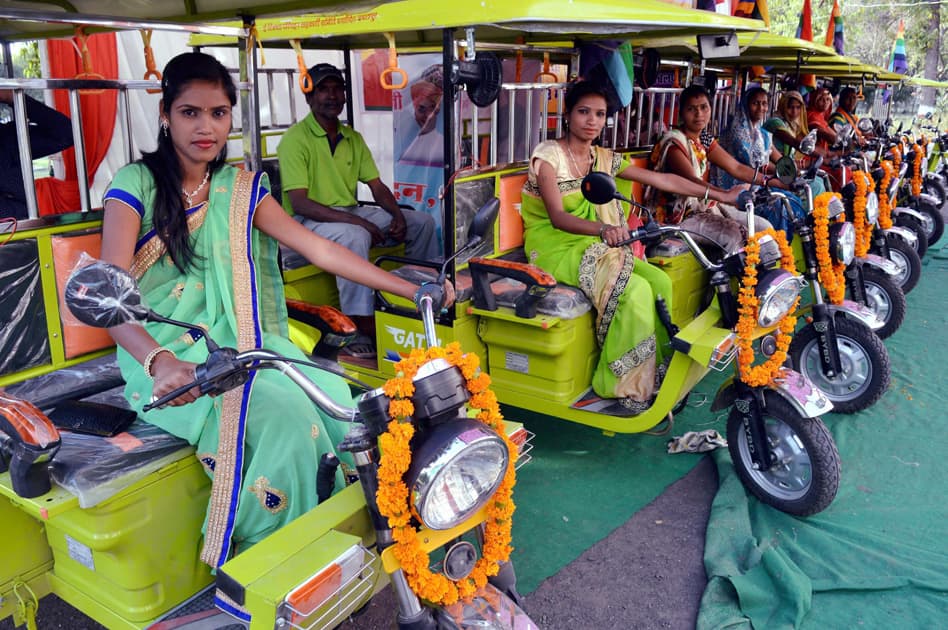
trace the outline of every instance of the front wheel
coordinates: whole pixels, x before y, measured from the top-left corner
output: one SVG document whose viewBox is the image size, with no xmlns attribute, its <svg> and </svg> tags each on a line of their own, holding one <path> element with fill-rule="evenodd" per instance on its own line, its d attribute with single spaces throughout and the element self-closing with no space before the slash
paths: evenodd
<svg viewBox="0 0 948 630">
<path fill-rule="evenodd" d="M 932 195 L 936 200 L 936 204 L 939 208 L 948 203 L 948 192 L 942 182 L 932 177 L 933 178 L 925 178 L 923 185 L 923 192 Z"/>
<path fill-rule="evenodd" d="M 920 278 L 921 270 L 921 260 L 913 247 L 897 235 L 887 234 L 887 240 L 891 260 L 899 266 L 899 272 L 894 278 L 906 295 L 916 286 Z"/>
<path fill-rule="evenodd" d="M 820 354 L 820 340 L 814 324 L 809 324 L 795 334 L 789 348 L 789 353 L 794 369 L 804 375 L 829 398 L 838 413 L 854 413 L 867 408 L 876 402 L 888 388 L 890 383 L 890 363 L 886 348 L 878 336 L 863 324 L 843 317 L 835 318 L 837 345 L 842 367 L 841 373 L 831 376 L 824 375 Z"/>
<path fill-rule="evenodd" d="M 908 229 L 914 233 L 917 237 L 914 248 L 920 259 L 926 254 L 928 247 L 927 234 L 922 222 L 913 216 L 904 214 L 900 214 L 895 217 L 894 221 L 895 225 Z"/>
<path fill-rule="evenodd" d="M 759 500 L 784 512 L 798 516 L 806 516 L 820 512 L 830 505 L 838 490 L 840 474 L 840 458 L 831 434 L 820 418 L 805 418 L 777 392 L 768 390 L 763 395 L 766 408 L 761 410 L 772 457 L 772 464 L 764 470 L 756 469 L 752 460 L 749 433 L 744 429 L 741 412 L 733 408 L 728 418 L 727 431 L 728 447 L 737 473 L 744 486 Z"/>
<path fill-rule="evenodd" d="M 863 275 L 866 297 L 866 306 L 872 310 L 883 323 L 882 327 L 873 331 L 880 339 L 885 339 L 892 335 L 903 323 L 907 309 L 905 293 L 893 277 L 878 269 L 863 267 Z"/>
<path fill-rule="evenodd" d="M 938 208 L 931 204 L 926 202 L 918 203 L 917 211 L 923 215 L 923 227 L 928 240 L 928 245 L 930 246 L 936 243 L 942 236 L 944 232 L 944 220 Z"/>
</svg>

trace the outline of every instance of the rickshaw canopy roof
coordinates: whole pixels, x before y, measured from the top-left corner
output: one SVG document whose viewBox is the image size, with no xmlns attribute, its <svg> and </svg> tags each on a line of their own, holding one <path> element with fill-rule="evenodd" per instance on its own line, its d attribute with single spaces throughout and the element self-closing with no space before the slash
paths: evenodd
<svg viewBox="0 0 948 630">
<path fill-rule="evenodd" d="M 299 39 L 314 47 L 337 48 L 345 45 L 357 49 L 384 47 L 388 44 L 384 33 L 393 33 L 398 48 L 440 45 L 440 30 L 476 27 L 477 40 L 499 43 L 546 40 L 601 39 L 605 38 L 626 39 L 637 33 L 657 31 L 681 36 L 724 31 L 760 31 L 766 29 L 764 22 L 683 8 L 658 0 L 573 0 L 455 0 L 446 4 L 443 0 L 402 0 L 380 5 L 365 11 L 349 9 L 346 13 L 307 15 L 257 20 L 256 28 L 259 41 Z M 194 35 L 189 43 L 193 46 L 223 44 L 229 41 L 219 37 Z"/>
<path fill-rule="evenodd" d="M 91 0 L 18 0 L 13 8 L 6 6 L 0 7 L 0 40 L 17 40 L 42 39 L 71 36 L 76 24 L 87 24 L 89 33 L 104 30 L 124 30 L 146 28 L 181 30 L 173 27 L 192 25 L 198 30 L 208 22 L 233 19 L 239 14 L 260 16 L 307 12 L 353 10 L 384 4 L 385 0 L 359 0 L 347 2 L 336 0 L 250 0 L 246 3 L 236 3 L 231 0 Z M 240 22 L 233 22 L 226 32 L 231 33 L 234 27 L 241 27 Z"/>
</svg>

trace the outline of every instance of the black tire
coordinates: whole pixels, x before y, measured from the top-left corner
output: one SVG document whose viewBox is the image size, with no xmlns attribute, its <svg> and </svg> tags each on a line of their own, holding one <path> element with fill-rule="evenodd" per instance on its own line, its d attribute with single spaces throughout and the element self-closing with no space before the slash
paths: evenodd
<svg viewBox="0 0 948 630">
<path fill-rule="evenodd" d="M 880 338 L 865 325 L 842 316 L 835 319 L 835 326 L 843 372 L 831 378 L 823 374 L 820 356 L 820 342 L 815 326 L 811 323 L 795 333 L 788 352 L 794 369 L 804 375 L 830 399 L 834 406 L 834 411 L 841 413 L 854 413 L 865 409 L 876 403 L 889 387 L 891 368 L 887 351 Z"/>
<path fill-rule="evenodd" d="M 777 392 L 768 390 L 763 393 L 766 407 L 763 411 L 765 426 L 776 464 L 764 470 L 754 470 L 747 434 L 744 430 L 740 413 L 733 408 L 728 418 L 727 431 L 728 447 L 738 476 L 747 490 L 761 501 L 786 513 L 798 516 L 807 516 L 820 512 L 830 505 L 838 490 L 840 475 L 840 458 L 831 434 L 820 418 L 805 418 Z"/>
<path fill-rule="evenodd" d="M 933 245 L 940 240 L 944 232 L 944 220 L 939 209 L 930 203 L 925 202 L 921 202 L 916 209 L 925 216 L 924 228 L 928 241 L 929 246 Z"/>
<path fill-rule="evenodd" d="M 923 223 L 913 216 L 905 214 L 900 214 L 895 217 L 894 222 L 895 225 L 908 229 L 914 233 L 917 237 L 916 243 L 914 248 L 920 259 L 923 258 L 928 249 L 928 238 Z"/>
<path fill-rule="evenodd" d="M 891 260 L 900 266 L 902 270 L 899 276 L 895 278 L 896 282 L 907 295 L 918 283 L 921 272 L 921 260 L 914 248 L 899 236 L 892 234 L 888 234 L 887 239 Z"/>
<path fill-rule="evenodd" d="M 902 326 L 907 308 L 904 290 L 897 284 L 893 278 L 881 270 L 870 267 L 863 267 L 863 274 L 867 296 L 867 304 L 884 323 L 883 327 L 873 331 L 880 339 L 886 339 Z"/>
</svg>

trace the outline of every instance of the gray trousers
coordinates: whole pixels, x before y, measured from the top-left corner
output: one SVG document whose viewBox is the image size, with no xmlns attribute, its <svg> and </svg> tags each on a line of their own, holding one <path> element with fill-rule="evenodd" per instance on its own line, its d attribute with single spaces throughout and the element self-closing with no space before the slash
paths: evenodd
<svg viewBox="0 0 948 630">
<path fill-rule="evenodd" d="M 429 261 L 439 259 L 441 253 L 437 238 L 434 218 L 424 212 L 402 209 L 406 224 L 406 257 Z M 333 222 L 318 222 L 300 215 L 293 215 L 297 221 L 315 233 L 347 248 L 367 260 L 372 242 L 370 233 L 362 227 L 353 224 Z M 336 275 L 341 310 L 348 316 L 367 316 L 374 314 L 374 300 L 373 289 Z M 357 207 L 338 207 L 334 209 L 351 213 L 371 222 L 386 233 L 393 217 L 386 211 L 376 206 L 359 206 Z M 395 241 L 387 241 L 385 245 L 395 245 Z"/>
</svg>

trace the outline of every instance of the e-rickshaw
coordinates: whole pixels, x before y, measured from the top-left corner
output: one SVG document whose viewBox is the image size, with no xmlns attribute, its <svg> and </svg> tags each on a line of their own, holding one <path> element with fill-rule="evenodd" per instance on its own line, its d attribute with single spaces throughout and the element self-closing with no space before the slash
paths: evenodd
<svg viewBox="0 0 948 630">
<path fill-rule="evenodd" d="M 0 474 L 0 506 L 6 539 L 18 541 L 15 548 L 6 548 L 0 591 L 0 615 L 32 624 L 38 598 L 52 592 L 108 627 L 127 628 L 228 624 L 195 610 L 212 600 L 250 627 L 331 627 L 364 604 L 388 580 L 396 585 L 399 596 L 399 625 L 413 623 L 425 610 L 448 611 L 450 606 L 426 606 L 408 589 L 397 557 L 381 553 L 385 524 L 373 523 L 363 495 L 352 485 L 289 526 L 218 568 L 216 579 L 198 559 L 201 526 L 209 491 L 208 477 L 186 443 L 164 440 L 156 455 L 140 452 L 148 436 L 127 430 L 82 452 L 116 451 L 120 479 L 108 493 L 78 498 L 59 486 L 44 488 L 48 460 L 64 463 L 54 452 L 63 445 L 62 435 L 33 429 L 48 427 L 40 410 L 16 399 L 4 411 L 19 420 L 16 425 L 5 415 L 2 462 L 13 471 Z M 65 312 L 63 293 L 79 252 L 95 253 L 101 215 L 92 210 L 88 194 L 80 187 L 81 213 L 24 221 L 0 254 L 10 255 L 10 265 L 20 263 L 27 282 L 26 315 L 13 321 L 8 339 L 15 343 L 0 380 L 8 391 L 46 406 L 114 384 L 115 372 L 108 364 L 109 338 L 95 337 Z M 608 28 L 623 32 L 660 28 L 672 31 L 761 28 L 757 23 L 678 10 L 656 2 L 630 8 L 614 2 L 572 4 L 581 17 L 565 22 L 559 9 L 540 19 L 535 7 L 490 7 L 500 25 L 485 27 L 508 43 L 511 30 L 559 37 L 586 24 L 599 37 Z M 170 28 L 248 38 L 251 29 L 128 18 L 11 12 L 3 17 L 29 23 L 82 25 L 91 29 L 121 27 Z M 441 569 L 463 580 L 478 547 L 458 543 L 463 534 L 477 535 L 490 512 L 482 509 L 446 531 L 423 530 L 423 548 L 427 553 L 450 544 Z M 463 8 L 464 19 L 430 28 L 432 15 L 442 8 L 429 2 L 404 2 L 397 9 L 437 33 L 454 61 L 454 39 L 462 26 L 482 21 L 483 2 Z M 155 89 L 156 81 L 118 81 L 85 75 L 74 82 L 3 82 L 3 86 L 19 91 L 17 111 L 22 121 L 22 90 L 26 87 L 68 89 L 75 104 L 78 90 Z M 247 125 L 245 158 L 251 167 L 259 165 L 259 135 L 253 133 L 256 110 L 255 55 L 241 47 L 242 109 Z M 501 569 L 507 586 L 462 606 L 455 619 L 502 614 L 509 624 L 527 622 L 512 604 L 512 571 Z M 393 9 L 379 4 L 373 11 L 309 18 L 342 31 L 355 22 L 374 20 Z M 515 175 L 495 169 L 471 178 L 474 199 L 492 196 L 498 175 Z M 485 71 L 473 53 L 462 67 L 466 86 L 473 92 L 483 83 Z M 445 250 L 450 275 L 455 275 L 453 256 L 474 240 L 454 222 L 460 240 L 448 238 Z M 451 325 L 440 324 L 436 338 L 442 344 L 457 338 Z M 507 432 L 514 441 L 526 439 L 522 428 L 508 422 Z M 469 53 L 476 47 L 473 26 L 465 37 Z M 467 223 L 484 224 L 477 213 L 467 212 Z M 80 181 L 85 179 L 80 149 L 77 160 Z M 64 383 L 68 368 L 76 368 L 73 382 Z M 452 158 L 444 172 L 452 174 L 457 160 Z M 477 340 L 469 320 L 468 342 Z M 438 624 L 455 625 L 441 613 Z M 448 132 L 449 154 L 457 150 Z M 446 205 L 453 214 L 454 198 L 449 195 Z M 497 231 L 486 242 L 494 250 Z M 57 26 L 39 32 L 61 33 Z M 483 342 L 473 349 L 483 357 Z M 428 344 L 437 340 L 429 330 Z M 278 10 L 292 8 L 277 2 Z M 377 370 L 376 383 L 385 377 Z"/>
<path fill-rule="evenodd" d="M 676 250 L 664 250 L 653 258 L 674 278 L 675 294 L 668 325 L 681 327 L 672 346 L 678 350 L 652 409 L 635 416 L 611 412 L 612 401 L 595 395 L 589 386 L 597 352 L 588 302 L 571 287 L 555 286 L 547 275 L 523 261 L 522 226 L 517 207 L 531 145 L 560 132 L 560 109 L 551 115 L 547 90 L 556 89 L 556 103 L 561 103 L 561 84 L 501 83 L 487 54 L 496 50 L 512 50 L 511 55 L 557 54 L 570 60 L 570 76 L 575 76 L 582 60 L 576 58 L 580 42 L 655 29 L 669 35 L 732 31 L 749 25 L 716 15 L 697 14 L 650 5 L 620 6 L 609 3 L 572 4 L 554 9 L 541 3 L 519 16 L 520 8 L 498 8 L 487 25 L 460 19 L 469 4 L 457 4 L 457 21 L 440 23 L 442 60 L 452 79 L 445 82 L 445 156 L 442 216 L 446 234 L 455 233 L 455 244 L 448 237 L 444 253 L 449 256 L 463 240 L 465 218 L 489 196 L 501 198 L 500 219 L 492 239 L 455 263 L 455 281 L 461 296 L 456 306 L 437 320 L 441 341 L 457 341 L 484 356 L 499 399 L 505 404 L 600 428 L 608 434 L 644 432 L 664 422 L 693 386 L 713 368 L 726 369 L 736 353 L 735 336 L 715 300 L 708 301 L 709 276 L 717 267 L 701 254 L 688 252 L 684 240 Z M 832 440 L 817 416 L 832 406 L 818 390 L 788 371 L 785 379 L 752 393 L 736 378 L 723 387 L 716 404 L 725 408 L 738 401 L 729 423 L 734 458 L 748 488 L 764 501 L 795 514 L 810 514 L 827 507 L 835 493 L 839 469 Z M 370 14 L 356 14 L 342 25 L 325 25 L 320 20 L 301 25 L 292 20 L 261 21 L 256 27 L 261 40 L 290 37 L 318 47 L 372 47 L 396 40 L 400 50 L 439 41 L 438 31 L 430 27 L 431 4 L 420 0 L 382 6 Z M 394 363 L 411 350 L 421 336 L 420 323 L 402 303 L 381 295 L 376 312 L 377 355 L 372 360 L 340 355 L 341 364 L 369 382 L 381 383 L 395 375 Z M 483 129 L 505 129 L 499 118 L 504 112 L 492 99 L 476 102 L 480 94 L 525 89 L 527 106 L 536 110 L 537 121 L 522 125 L 528 139 L 522 152 L 498 153 L 495 135 L 475 140 L 464 129 L 479 129 L 476 119 L 483 118 Z M 622 151 L 629 138 L 641 133 L 642 121 L 632 118 L 630 107 L 615 117 L 603 138 Z M 315 278 L 301 278 L 293 269 L 285 275 L 287 292 L 297 291 L 306 301 L 330 299 L 330 294 L 315 288 Z M 425 278 L 424 263 L 386 255 L 376 262 L 419 280 Z M 311 349 L 319 335 L 299 329 L 294 341 Z M 193 45 L 220 44 L 221 38 L 194 37 Z M 568 33 L 574 42 L 567 46 L 551 44 Z M 654 106 L 639 97 L 640 115 Z M 455 30 L 463 25 L 465 35 L 459 47 Z M 766 324 L 754 335 L 765 336 L 769 331 Z M 459 169 L 466 159 L 476 167 Z M 611 19 L 604 25 L 599 18 L 607 13 Z"/>
</svg>

